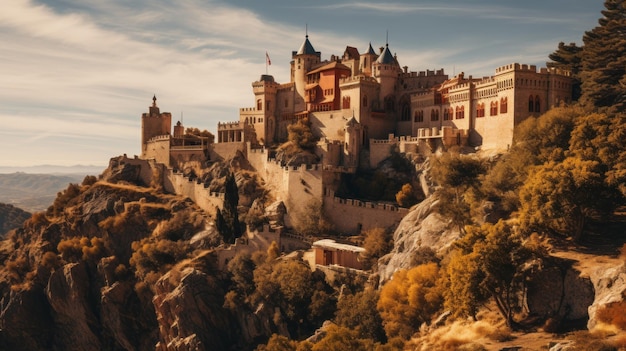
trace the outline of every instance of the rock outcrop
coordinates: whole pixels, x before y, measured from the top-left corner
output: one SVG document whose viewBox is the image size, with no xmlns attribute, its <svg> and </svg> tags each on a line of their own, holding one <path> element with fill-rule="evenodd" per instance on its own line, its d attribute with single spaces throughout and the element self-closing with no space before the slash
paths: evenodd
<svg viewBox="0 0 626 351">
<path fill-rule="evenodd" d="M 393 273 L 400 269 L 409 268 L 416 252 L 421 248 L 428 247 L 441 254 L 448 250 L 450 246 L 459 236 L 458 231 L 452 229 L 448 222 L 438 215 L 433 209 L 436 202 L 435 197 L 431 196 L 426 199 L 412 208 L 410 211 L 402 220 L 393 234 L 394 244 L 393 251 L 379 260 L 379 272 L 381 284 L 388 280 L 392 277 Z"/>
</svg>

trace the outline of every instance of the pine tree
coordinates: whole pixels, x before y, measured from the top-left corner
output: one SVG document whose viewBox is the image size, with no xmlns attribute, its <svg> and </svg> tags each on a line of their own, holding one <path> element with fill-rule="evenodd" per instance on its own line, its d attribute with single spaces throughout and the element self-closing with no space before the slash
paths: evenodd
<svg viewBox="0 0 626 351">
<path fill-rule="evenodd" d="M 571 72 L 571 75 L 574 80 L 572 90 L 572 100 L 577 101 L 581 94 L 581 83 L 580 74 L 582 66 L 581 60 L 583 48 L 578 46 L 574 42 L 567 45 L 562 42 L 560 42 L 556 51 L 549 55 L 550 61 L 546 63 L 546 67 L 563 70 Z"/>
<path fill-rule="evenodd" d="M 604 17 L 598 20 L 600 25 L 589 31 L 585 32 L 583 39 L 584 44 L 582 62 L 582 101 L 594 107 L 609 107 L 616 111 L 623 111 L 626 107 L 626 0 L 606 0 L 604 4 L 606 10 L 601 11 Z"/>
</svg>

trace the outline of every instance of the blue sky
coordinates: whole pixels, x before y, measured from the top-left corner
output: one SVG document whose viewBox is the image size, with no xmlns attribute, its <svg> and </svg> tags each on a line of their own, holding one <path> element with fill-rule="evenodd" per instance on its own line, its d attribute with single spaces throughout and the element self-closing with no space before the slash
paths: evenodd
<svg viewBox="0 0 626 351">
<path fill-rule="evenodd" d="M 384 45 L 388 32 L 389 46 L 401 64 L 413 71 L 444 68 L 447 74 L 463 72 L 476 77 L 492 75 L 496 67 L 514 62 L 543 65 L 560 41 L 581 44 L 584 31 L 595 27 L 603 9 L 603 0 L 538 0 L 515 1 L 504 0 L 392 1 L 333 1 L 183 0 L 174 2 L 161 0 L 5 0 L 0 5 L 0 148 L 0 166 L 61 165 L 106 165 L 110 157 L 122 154 L 134 155 L 140 152 L 140 115 L 146 111 L 155 93 L 162 111 L 172 112 L 175 121 L 183 117 L 184 126 L 215 131 L 217 121 L 237 120 L 239 108 L 254 105 L 250 84 L 265 72 L 265 51 L 269 53 L 272 63 L 268 71 L 280 82 L 288 81 L 291 52 L 298 49 L 304 39 L 306 25 L 313 46 L 327 60 L 331 54 L 341 55 L 348 44 L 363 52 L 371 41 L 374 48 Z"/>
</svg>

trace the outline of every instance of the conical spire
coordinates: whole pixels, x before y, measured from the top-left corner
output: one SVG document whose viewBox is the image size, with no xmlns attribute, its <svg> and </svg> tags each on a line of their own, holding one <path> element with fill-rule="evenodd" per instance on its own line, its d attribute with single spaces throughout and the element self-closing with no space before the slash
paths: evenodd
<svg viewBox="0 0 626 351">
<path fill-rule="evenodd" d="M 156 106 L 156 101 L 157 99 L 155 94 L 154 93 L 153 97 L 152 101 L 153 99 L 153 105 L 151 106 Z"/>
<path fill-rule="evenodd" d="M 310 42 L 308 38 L 308 33 L 305 38 L 305 40 L 298 51 L 297 50 L 297 55 L 305 55 L 303 54 L 309 55 L 313 55 L 317 54 L 317 53 Z"/>
<path fill-rule="evenodd" d="M 368 47 L 367 54 L 377 55 L 376 54 L 376 53 L 373 48 L 371 44 L 371 41 L 369 44 L 369 49 Z"/>
<path fill-rule="evenodd" d="M 394 64 L 395 62 L 394 56 L 391 53 L 389 49 L 388 45 L 387 43 L 383 52 L 377 60 L 376 62 L 380 64 Z"/>
</svg>

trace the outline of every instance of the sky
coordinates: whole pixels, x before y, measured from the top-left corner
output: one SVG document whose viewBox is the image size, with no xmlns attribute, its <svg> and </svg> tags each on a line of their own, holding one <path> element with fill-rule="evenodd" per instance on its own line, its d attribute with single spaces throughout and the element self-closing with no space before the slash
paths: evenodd
<svg viewBox="0 0 626 351">
<path fill-rule="evenodd" d="M 162 112 L 172 112 L 173 123 L 182 119 L 183 125 L 215 132 L 218 121 L 237 121 L 239 108 L 254 106 L 251 84 L 267 71 L 279 82 L 288 82 L 291 53 L 300 47 L 307 32 L 314 48 L 322 53 L 323 61 L 333 55 L 342 55 L 346 46 L 356 47 L 362 54 L 370 43 L 375 49 L 387 43 L 401 65 L 415 71 L 443 69 L 450 77 L 461 72 L 476 77 L 493 75 L 497 67 L 515 62 L 543 66 L 560 42 L 582 44 L 582 34 L 596 26 L 603 7 L 603 0 L 447 0 L 337 1 L 179 0 L 2 0 L 0 6 L 0 166 L 26 167 L 36 165 L 107 165 L 110 158 L 123 154 L 130 156 L 140 154 L 140 116 L 149 109 L 154 93 Z M 266 51 L 272 64 L 266 67 Z"/>
</svg>

